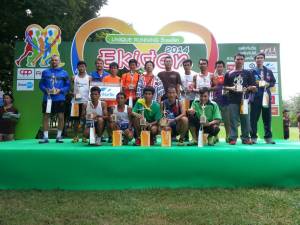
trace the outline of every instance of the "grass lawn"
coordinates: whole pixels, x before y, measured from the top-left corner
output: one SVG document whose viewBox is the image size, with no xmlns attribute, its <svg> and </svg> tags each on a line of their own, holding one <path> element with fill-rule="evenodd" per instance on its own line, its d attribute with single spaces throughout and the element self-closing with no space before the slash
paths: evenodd
<svg viewBox="0 0 300 225">
<path fill-rule="evenodd" d="M 25 225 L 64 224 L 81 225 L 102 224 L 192 224 L 236 224 L 240 225 L 263 224 L 300 224 L 300 189 L 175 189 L 159 190 L 119 191 L 40 191 L 35 190 L 29 191 L 0 191 L 0 225 Z M 298 128 L 291 128 L 290 132 L 291 140 L 299 141 Z M 220 137 L 224 137 L 224 130 L 222 129 Z"/>
<path fill-rule="evenodd" d="M 300 224 L 300 190 L 288 190 L 284 189 L 280 190 L 268 189 L 215 189 L 205 190 L 181 189 L 179 190 L 154 190 L 132 191 L 108 191 L 86 192 L 42 191 L 0 191 L 0 224 L 17 224 L 15 225 L 28 224 L 32 225 L 39 224 L 70 224 L 74 225 L 107 224 L 221 224 Z"/>
</svg>

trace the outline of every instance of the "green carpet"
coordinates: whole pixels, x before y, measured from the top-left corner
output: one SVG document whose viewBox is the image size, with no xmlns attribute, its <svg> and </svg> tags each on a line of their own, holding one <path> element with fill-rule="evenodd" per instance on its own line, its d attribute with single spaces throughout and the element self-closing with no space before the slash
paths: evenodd
<svg viewBox="0 0 300 225">
<path fill-rule="evenodd" d="M 278 141 L 276 145 L 268 145 L 261 143 L 251 146 L 243 145 L 239 143 L 234 147 L 224 143 L 220 143 L 213 147 L 207 146 L 202 148 L 192 147 L 179 147 L 163 148 L 158 145 L 146 148 L 131 146 L 114 147 L 106 145 L 99 147 L 88 146 L 82 143 L 72 144 L 70 140 L 65 140 L 65 144 L 56 144 L 52 139 L 50 144 L 39 145 L 36 140 L 21 140 L 13 142 L 0 143 L 0 189 L 55 189 L 78 190 L 101 190 L 124 189 L 165 188 L 209 188 L 213 187 L 224 188 L 251 187 L 300 187 L 300 142 Z"/>
</svg>

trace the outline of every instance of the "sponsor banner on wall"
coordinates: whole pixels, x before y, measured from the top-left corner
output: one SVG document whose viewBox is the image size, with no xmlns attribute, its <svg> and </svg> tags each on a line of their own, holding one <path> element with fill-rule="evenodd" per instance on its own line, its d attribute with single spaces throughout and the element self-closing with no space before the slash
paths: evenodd
<svg viewBox="0 0 300 225">
<path fill-rule="evenodd" d="M 34 80 L 17 80 L 17 91 L 33 91 L 34 89 Z"/>
</svg>

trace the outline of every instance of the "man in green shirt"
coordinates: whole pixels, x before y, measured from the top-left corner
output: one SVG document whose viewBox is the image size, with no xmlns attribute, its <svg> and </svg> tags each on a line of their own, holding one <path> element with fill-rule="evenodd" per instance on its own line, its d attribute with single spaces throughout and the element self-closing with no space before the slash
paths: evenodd
<svg viewBox="0 0 300 225">
<path fill-rule="evenodd" d="M 140 120 L 144 118 L 146 122 L 145 125 L 145 130 L 149 130 L 151 135 L 150 144 L 154 146 L 154 140 L 156 136 L 158 133 L 158 127 L 159 121 L 161 117 L 160 105 L 152 100 L 155 90 L 153 87 L 145 87 L 143 90 L 143 98 L 139 99 L 134 106 L 132 115 L 134 116 L 133 124 L 138 137 L 136 141 L 135 145 L 140 145 L 141 143 L 140 137 L 141 131 L 141 129 Z"/>
<path fill-rule="evenodd" d="M 219 124 L 221 120 L 221 114 L 218 106 L 216 103 L 209 100 L 209 88 L 203 88 L 199 91 L 200 95 L 200 100 L 194 100 L 190 109 L 188 110 L 190 126 L 190 130 L 192 134 L 193 140 L 189 145 L 197 145 L 197 141 L 198 131 L 201 124 L 203 128 L 203 132 L 208 134 L 208 145 L 214 145 L 214 139 L 220 131 Z"/>
</svg>

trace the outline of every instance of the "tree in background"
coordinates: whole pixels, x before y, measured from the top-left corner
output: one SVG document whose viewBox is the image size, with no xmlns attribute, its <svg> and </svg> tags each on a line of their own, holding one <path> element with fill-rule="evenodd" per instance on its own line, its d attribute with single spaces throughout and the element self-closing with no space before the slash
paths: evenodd
<svg viewBox="0 0 300 225">
<path fill-rule="evenodd" d="M 0 47 L 0 88 L 5 92 L 12 92 L 12 84 L 14 61 L 14 44 L 16 40 L 21 40 L 24 36 L 24 30 L 31 24 L 39 24 L 40 26 L 45 27 L 50 24 L 54 24 L 60 27 L 62 31 L 62 40 L 66 41 L 70 41 L 74 38 L 75 33 L 80 26 L 89 19 L 97 17 L 101 7 L 107 3 L 107 0 L 57 0 L 53 1 L 35 0 L 2 0 L 2 7 L 0 10 L 0 28 L 1 32 Z M 98 41 L 101 37 L 95 36 Z M 89 41 L 93 41 L 92 37 Z"/>
<path fill-rule="evenodd" d="M 300 93 L 297 94 L 289 100 L 288 101 L 284 101 L 284 109 L 288 109 L 290 111 L 289 113 L 291 122 L 291 126 L 295 127 L 296 125 L 297 127 L 297 112 L 300 112 Z"/>
</svg>

